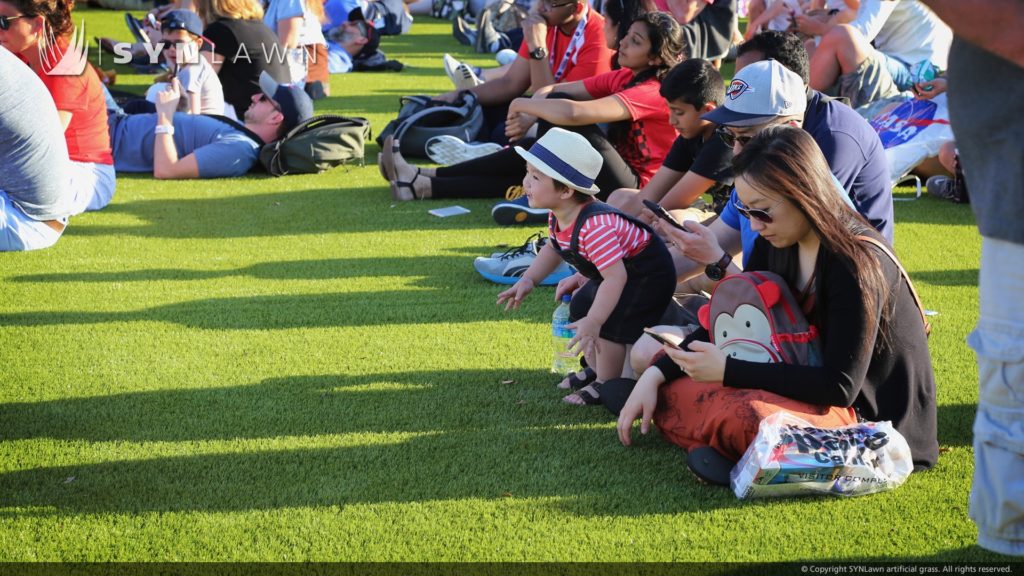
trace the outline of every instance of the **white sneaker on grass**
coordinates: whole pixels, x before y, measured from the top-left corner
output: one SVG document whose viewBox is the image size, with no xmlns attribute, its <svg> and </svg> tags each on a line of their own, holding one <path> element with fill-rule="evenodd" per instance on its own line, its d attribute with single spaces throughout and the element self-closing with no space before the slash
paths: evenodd
<svg viewBox="0 0 1024 576">
<path fill-rule="evenodd" d="M 448 54 L 444 54 L 443 59 L 443 64 L 447 75 L 454 85 L 457 90 L 467 90 L 483 83 L 483 81 L 475 74 L 470 66 L 455 59 Z"/>
<path fill-rule="evenodd" d="M 507 48 L 498 51 L 495 55 L 495 58 L 499 65 L 503 66 L 514 62 L 518 55 L 516 51 Z"/>
<path fill-rule="evenodd" d="M 502 146 L 495 143 L 467 143 L 454 136 L 446 135 L 439 135 L 429 139 L 426 144 L 426 153 L 432 162 L 446 166 L 485 156 L 501 150 Z"/>
</svg>

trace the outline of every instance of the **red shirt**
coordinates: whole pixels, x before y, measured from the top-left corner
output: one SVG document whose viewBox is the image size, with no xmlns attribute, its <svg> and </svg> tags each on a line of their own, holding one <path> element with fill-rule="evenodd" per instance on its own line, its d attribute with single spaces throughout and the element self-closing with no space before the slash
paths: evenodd
<svg viewBox="0 0 1024 576">
<path fill-rule="evenodd" d="M 645 186 L 663 162 L 678 135 L 669 123 L 669 113 L 666 101 L 659 95 L 660 83 L 655 77 L 628 88 L 625 87 L 633 78 L 633 72 L 627 69 L 621 69 L 584 80 L 584 87 L 594 100 L 613 95 L 623 103 L 630 113 L 629 129 L 620 134 L 612 143 L 623 159 L 639 177 L 641 187 Z"/>
<path fill-rule="evenodd" d="M 630 258 L 636 256 L 646 248 L 651 239 L 650 233 L 615 214 L 599 214 L 588 219 L 583 225 L 580 231 L 578 246 L 578 252 L 585 259 L 595 265 L 598 270 L 603 270 L 624 258 Z M 575 221 L 562 230 L 558 229 L 558 222 L 552 213 L 549 217 L 549 232 L 562 248 L 568 248 L 571 243 L 572 232 L 575 226 Z"/>
<path fill-rule="evenodd" d="M 96 72 L 89 64 L 80 76 L 51 76 L 41 72 L 36 72 L 54 100 L 58 111 L 70 112 L 72 116 L 65 134 L 69 156 L 72 161 L 113 165 L 113 160 L 108 125 L 107 108 L 101 83 Z"/>
<path fill-rule="evenodd" d="M 582 80 L 609 71 L 613 52 L 606 47 L 603 28 L 605 20 L 599 12 L 588 7 L 587 22 L 584 28 L 583 43 L 576 55 L 575 63 L 570 59 L 562 76 L 557 82 L 562 83 Z M 551 68 L 553 74 L 558 70 L 570 44 L 573 34 L 565 34 L 557 27 L 548 27 L 546 45 L 549 58 L 553 57 Z M 525 59 L 530 60 L 528 44 L 524 41 L 521 45 L 518 54 Z"/>
</svg>

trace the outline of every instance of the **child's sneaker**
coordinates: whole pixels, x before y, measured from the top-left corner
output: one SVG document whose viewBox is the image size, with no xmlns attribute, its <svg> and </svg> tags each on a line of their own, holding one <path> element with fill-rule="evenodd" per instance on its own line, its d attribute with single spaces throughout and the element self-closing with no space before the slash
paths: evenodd
<svg viewBox="0 0 1024 576">
<path fill-rule="evenodd" d="M 496 253 L 489 258 L 481 257 L 475 258 L 474 267 L 484 278 L 499 284 L 514 284 L 526 271 L 532 263 L 542 246 L 547 242 L 547 238 L 540 234 L 534 234 L 522 246 L 510 249 L 502 253 Z M 557 285 L 558 282 L 574 273 L 573 268 L 563 261 L 556 270 L 540 282 L 541 286 Z"/>
<path fill-rule="evenodd" d="M 549 211 L 548 209 L 531 208 L 527 197 L 523 195 L 509 201 L 500 203 L 496 205 L 492 208 L 492 216 L 497 224 L 504 226 L 520 224 L 547 224 Z"/>
<path fill-rule="evenodd" d="M 952 200 L 954 195 L 954 179 L 950 177 L 942 175 L 935 175 L 928 178 L 926 182 L 926 189 L 929 195 L 934 197 L 948 200 Z"/>
</svg>

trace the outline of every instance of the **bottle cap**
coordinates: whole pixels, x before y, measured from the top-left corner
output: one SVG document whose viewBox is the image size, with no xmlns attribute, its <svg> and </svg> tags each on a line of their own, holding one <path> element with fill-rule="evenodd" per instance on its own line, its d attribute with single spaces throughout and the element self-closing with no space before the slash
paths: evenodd
<svg viewBox="0 0 1024 576">
<path fill-rule="evenodd" d="M 567 303 L 571 302 L 571 295 L 567 294 L 563 294 L 561 298 L 561 302 L 563 303 Z"/>
</svg>

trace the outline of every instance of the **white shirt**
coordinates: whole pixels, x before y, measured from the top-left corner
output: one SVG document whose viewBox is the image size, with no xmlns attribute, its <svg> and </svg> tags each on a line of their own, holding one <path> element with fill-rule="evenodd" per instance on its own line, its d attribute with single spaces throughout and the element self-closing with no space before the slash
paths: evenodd
<svg viewBox="0 0 1024 576">
<path fill-rule="evenodd" d="M 867 40 L 872 41 L 876 49 L 907 64 L 912 65 L 922 60 L 928 60 L 943 70 L 947 68 L 948 55 L 953 35 L 951 29 L 918 0 L 862 0 L 856 18 L 849 25 L 858 30 Z"/>
</svg>

